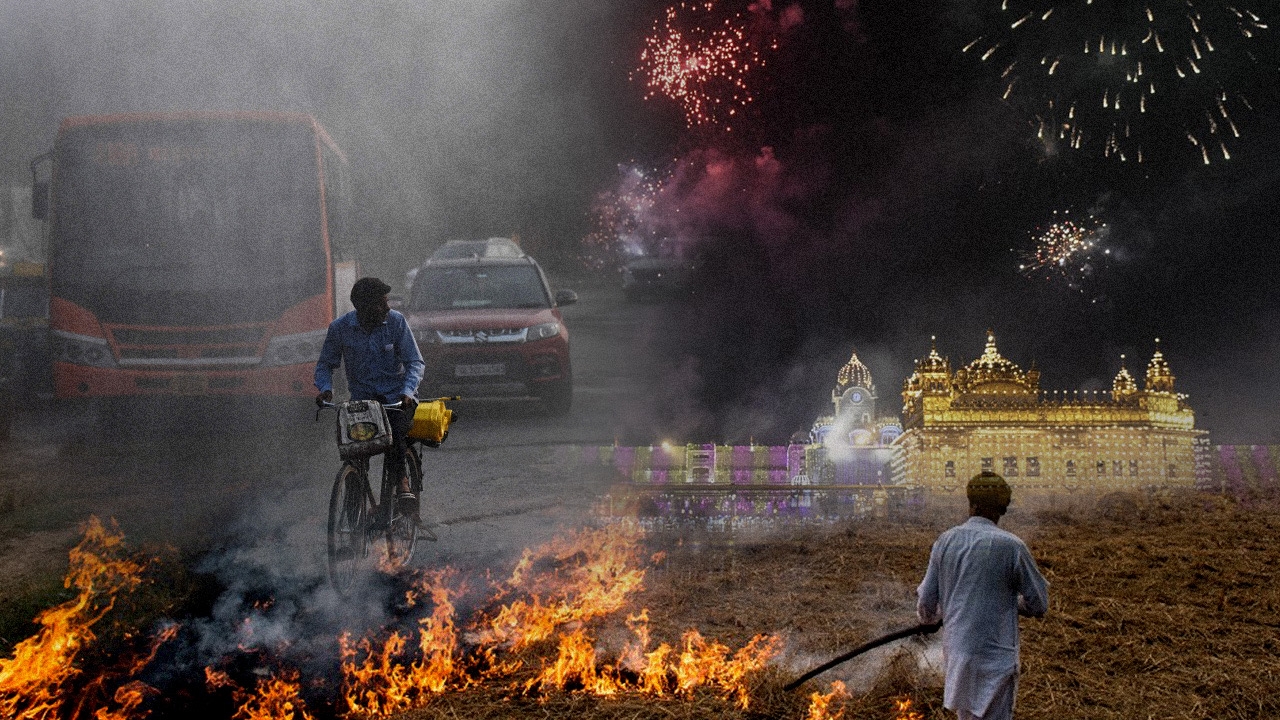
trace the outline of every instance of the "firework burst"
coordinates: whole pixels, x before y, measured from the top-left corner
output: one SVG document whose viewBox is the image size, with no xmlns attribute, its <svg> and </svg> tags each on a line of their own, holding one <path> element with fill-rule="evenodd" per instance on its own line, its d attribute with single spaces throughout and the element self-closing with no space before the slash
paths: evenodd
<svg viewBox="0 0 1280 720">
<path fill-rule="evenodd" d="M 742 16 L 716 21 L 713 1 L 701 2 L 684 2 L 667 8 L 663 19 L 656 21 L 640 55 L 640 65 L 632 75 L 633 80 L 638 78 L 645 84 L 645 100 L 661 96 L 677 103 L 682 110 L 688 127 L 723 127 L 725 131 L 732 131 L 731 121 L 744 108 L 754 102 L 747 80 L 753 72 L 765 64 L 761 53 L 738 24 Z"/>
<path fill-rule="evenodd" d="M 598 193 L 590 211 L 592 229 L 583 239 L 583 252 L 580 258 L 584 265 L 596 270 L 615 269 L 628 257 L 649 253 L 660 239 L 650 216 L 664 187 L 665 176 L 633 165 L 619 166 L 619 182 L 615 188 Z"/>
<path fill-rule="evenodd" d="M 985 25 L 989 31 L 968 44 L 963 50 L 1000 71 L 1004 98 L 1032 117 L 1037 136 L 1050 154 L 1062 148 L 1095 153 L 1123 162 L 1147 162 L 1157 154 L 1188 155 L 1205 164 L 1228 160 L 1240 132 L 1236 116 L 1253 108 L 1241 85 L 1255 79 L 1269 82 L 1264 69 L 1274 70 L 1274 62 L 1263 60 L 1271 42 L 1267 20 L 1247 8 L 1218 0 L 1001 0 L 997 10 L 993 5 Z"/>
<path fill-rule="evenodd" d="M 1055 213 L 1055 221 L 1046 227 L 1038 228 L 1033 232 L 1034 242 L 1032 249 L 1022 254 L 1019 270 L 1026 276 L 1052 281 L 1065 282 L 1068 287 L 1083 291 L 1083 285 L 1096 271 L 1100 263 L 1110 256 L 1112 250 L 1105 246 L 1110 227 L 1091 215 L 1079 221 L 1067 218 L 1067 212 Z"/>
</svg>

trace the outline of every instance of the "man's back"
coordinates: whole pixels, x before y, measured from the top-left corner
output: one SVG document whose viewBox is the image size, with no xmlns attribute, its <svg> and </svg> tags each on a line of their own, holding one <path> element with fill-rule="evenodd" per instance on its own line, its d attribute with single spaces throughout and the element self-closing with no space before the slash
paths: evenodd
<svg viewBox="0 0 1280 720">
<path fill-rule="evenodd" d="M 918 614 L 923 622 L 943 621 L 947 681 L 946 705 L 985 708 L 1001 677 L 1016 675 L 1018 663 L 1018 613 L 1040 616 L 1047 611 L 1047 585 L 1023 541 L 998 527 L 991 519 L 976 516 L 942 534 L 933 546 L 926 576 L 919 589 Z"/>
</svg>

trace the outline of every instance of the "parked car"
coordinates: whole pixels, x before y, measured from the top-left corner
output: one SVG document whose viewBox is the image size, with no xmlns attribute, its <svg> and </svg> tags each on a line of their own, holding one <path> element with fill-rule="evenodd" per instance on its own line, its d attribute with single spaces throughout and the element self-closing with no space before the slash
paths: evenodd
<svg viewBox="0 0 1280 720">
<path fill-rule="evenodd" d="M 8 437 L 13 413 L 17 405 L 38 393 L 52 391 L 52 363 L 48 336 L 49 294 L 44 265 L 36 263 L 18 263 L 0 268 L 0 440 Z"/>
<path fill-rule="evenodd" d="M 431 259 L 420 266 L 408 301 L 402 308 L 424 354 L 426 369 L 420 395 L 459 395 L 465 397 L 537 397 L 552 413 L 561 414 L 570 410 L 573 391 L 569 336 L 560 308 L 578 301 L 574 291 L 563 289 L 553 294 L 543 271 L 533 258 L 522 254 L 518 257 L 473 255 L 458 259 Z"/>
<path fill-rule="evenodd" d="M 698 263 L 673 257 L 640 256 L 627 261 L 621 269 L 622 288 L 628 300 L 633 301 L 647 299 L 674 298 L 685 296 L 692 291 L 692 279 Z"/>
</svg>

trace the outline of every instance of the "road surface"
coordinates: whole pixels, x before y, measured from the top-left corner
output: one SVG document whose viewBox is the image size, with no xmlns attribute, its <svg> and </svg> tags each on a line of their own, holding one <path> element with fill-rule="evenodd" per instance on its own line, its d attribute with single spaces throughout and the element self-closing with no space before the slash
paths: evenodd
<svg viewBox="0 0 1280 720">
<path fill-rule="evenodd" d="M 0 570 L 9 578 L 38 577 L 66 565 L 66 548 L 77 538 L 76 526 L 91 514 L 116 520 L 131 544 L 170 545 L 202 564 L 202 569 L 228 577 L 240 574 L 273 584 L 323 585 L 326 510 L 333 477 L 339 465 L 330 413 L 316 423 L 310 402 L 281 402 L 268 409 L 215 407 L 175 398 L 152 404 L 142 416 L 112 419 L 87 406 L 63 406 L 46 399 L 20 411 L 0 469 Z M 627 413 L 649 397 L 658 372 L 648 347 L 654 321 L 671 306 L 626 303 L 617 287 L 599 284 L 577 288 L 581 302 L 565 308 L 576 382 L 572 412 L 562 417 L 547 416 L 536 403 L 460 402 L 460 419 L 441 448 L 425 450 L 423 516 L 436 522 L 437 543 L 420 543 L 414 562 L 422 566 L 503 567 L 525 547 L 541 543 L 558 531 L 588 524 L 594 501 L 615 479 L 608 469 L 580 462 L 582 447 L 610 444 L 623 434 L 636 438 Z"/>
</svg>

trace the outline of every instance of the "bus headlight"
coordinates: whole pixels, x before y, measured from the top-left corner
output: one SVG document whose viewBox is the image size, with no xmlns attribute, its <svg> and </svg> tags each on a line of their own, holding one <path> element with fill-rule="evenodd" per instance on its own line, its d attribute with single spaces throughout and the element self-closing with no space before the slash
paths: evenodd
<svg viewBox="0 0 1280 720">
<path fill-rule="evenodd" d="M 115 367 L 116 365 L 106 339 L 87 336 L 60 330 L 51 330 L 52 354 L 55 361 L 85 366 L 100 367 Z"/>
<path fill-rule="evenodd" d="M 269 341 L 261 365 L 268 367 L 307 363 L 316 363 L 326 335 L 327 330 L 318 330 L 304 333 L 278 336 L 274 337 Z"/>
</svg>

